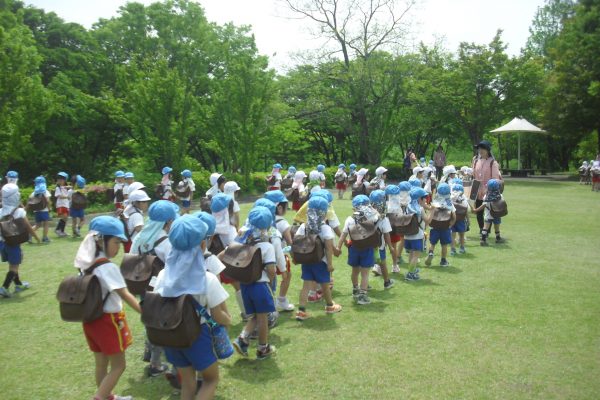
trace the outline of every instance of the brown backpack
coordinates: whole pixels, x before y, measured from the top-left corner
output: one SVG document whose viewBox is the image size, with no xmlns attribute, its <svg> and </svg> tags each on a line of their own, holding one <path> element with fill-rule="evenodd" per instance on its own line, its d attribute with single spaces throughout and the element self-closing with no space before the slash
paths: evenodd
<svg viewBox="0 0 600 400">
<path fill-rule="evenodd" d="M 446 230 L 450 228 L 450 223 L 452 215 L 450 210 L 446 208 L 434 208 L 432 219 L 430 223 L 431 228 L 438 230 Z"/>
<path fill-rule="evenodd" d="M 124 196 L 123 189 L 119 189 L 115 191 L 113 188 L 114 198 L 117 203 L 122 203 L 124 200 Z"/>
<path fill-rule="evenodd" d="M 161 199 L 162 199 L 165 193 L 166 193 L 166 189 L 165 185 L 159 184 L 157 184 L 155 188 L 155 194 L 156 198 Z"/>
<path fill-rule="evenodd" d="M 362 194 L 367 194 L 367 190 L 364 184 L 362 182 L 359 184 L 356 183 L 352 185 L 352 197 L 355 197 Z"/>
<path fill-rule="evenodd" d="M 323 257 L 325 254 L 324 244 L 318 234 L 306 234 L 304 235 L 294 235 L 291 248 L 293 259 L 295 264 L 315 264 L 321 262 Z"/>
<path fill-rule="evenodd" d="M 356 182 L 357 178 L 356 172 L 348 176 L 348 184 L 352 185 Z"/>
<path fill-rule="evenodd" d="M 269 186 L 273 186 L 277 181 L 277 177 L 275 175 L 271 175 L 267 177 L 267 182 Z"/>
<path fill-rule="evenodd" d="M 151 279 L 156 276 L 164 267 L 164 263 L 160 258 L 156 256 L 154 249 L 168 237 L 164 235 L 155 242 L 151 251 L 145 253 L 135 254 L 125 254 L 122 260 L 120 267 L 121 273 L 127 285 L 128 290 L 135 295 L 142 295 L 148 290 Z"/>
<path fill-rule="evenodd" d="M 225 251 L 225 247 L 219 235 L 215 234 L 211 239 L 210 245 L 208 249 L 211 253 L 216 255 L 220 254 L 224 249 Z"/>
<path fill-rule="evenodd" d="M 69 322 L 92 322 L 102 317 L 104 304 L 110 293 L 110 291 L 103 299 L 101 285 L 98 277 L 93 274 L 94 269 L 111 261 L 104 258 L 98 260 L 82 274 L 75 276 L 70 276 L 63 279 L 59 286 L 56 297 L 59 302 L 60 313 L 62 320 Z"/>
<path fill-rule="evenodd" d="M 163 347 L 182 348 L 189 348 L 196 340 L 201 332 L 201 321 L 197 311 L 197 301 L 189 294 L 173 298 L 160 296 L 159 293 L 147 292 L 141 305 L 142 311 L 141 318 L 142 322 L 145 326 L 148 339 L 152 344 Z"/>
<path fill-rule="evenodd" d="M 43 194 L 39 194 L 41 195 L 35 195 L 31 197 L 28 199 L 27 208 L 29 211 L 34 212 L 44 210 L 48 205 L 48 201 L 45 195 Z"/>
<path fill-rule="evenodd" d="M 224 274 L 230 278 L 236 281 L 247 284 L 256 282 L 261 278 L 263 269 L 261 249 L 251 245 L 234 242 L 217 256 L 225 266 Z"/>
<path fill-rule="evenodd" d="M 25 218 L 14 218 L 14 213 L 18 210 L 18 206 L 8 215 L 7 215 L 0 220 L 0 229 L 4 242 L 9 246 L 17 246 L 28 241 L 29 239 L 29 233 L 27 221 Z"/>
<path fill-rule="evenodd" d="M 180 198 L 187 198 L 189 197 L 191 193 L 191 189 L 189 185 L 188 184 L 184 184 L 184 185 L 181 189 L 178 185 L 175 191 L 176 196 Z"/>
<path fill-rule="evenodd" d="M 418 220 L 417 214 L 408 214 L 392 213 L 388 215 L 393 234 L 406 235 L 414 235 L 419 233 L 420 226 Z"/>
<path fill-rule="evenodd" d="M 293 178 L 287 177 L 281 180 L 281 189 L 282 191 L 291 188 L 293 183 Z"/>
<path fill-rule="evenodd" d="M 456 222 L 464 221 L 466 218 L 468 210 L 468 206 L 466 206 L 461 203 L 453 203 L 453 204 L 455 208 Z"/>
<path fill-rule="evenodd" d="M 506 216 L 508 213 L 507 205 L 505 200 L 503 199 L 499 199 L 493 202 L 490 202 L 490 213 L 492 217 L 496 218 L 500 218 Z"/>
<path fill-rule="evenodd" d="M 381 247 L 381 233 L 376 224 L 370 221 L 358 222 L 355 221 L 355 223 L 349 230 L 349 235 L 353 246 L 360 250 L 363 249 Z"/>
<path fill-rule="evenodd" d="M 76 191 L 72 193 L 71 202 L 71 208 L 78 210 L 85 209 L 87 206 L 87 199 L 85 195 L 85 194 Z"/>
</svg>

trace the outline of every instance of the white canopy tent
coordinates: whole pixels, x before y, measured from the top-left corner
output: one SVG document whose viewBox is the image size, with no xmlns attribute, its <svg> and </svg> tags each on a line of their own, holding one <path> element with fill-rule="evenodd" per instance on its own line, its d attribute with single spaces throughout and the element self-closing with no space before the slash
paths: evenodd
<svg viewBox="0 0 600 400">
<path fill-rule="evenodd" d="M 514 119 L 505 125 L 491 131 L 491 133 L 517 133 L 518 141 L 518 169 L 521 169 L 520 149 L 521 149 L 520 143 L 521 133 L 545 133 L 546 131 L 532 124 L 524 118 L 515 117 Z"/>
</svg>

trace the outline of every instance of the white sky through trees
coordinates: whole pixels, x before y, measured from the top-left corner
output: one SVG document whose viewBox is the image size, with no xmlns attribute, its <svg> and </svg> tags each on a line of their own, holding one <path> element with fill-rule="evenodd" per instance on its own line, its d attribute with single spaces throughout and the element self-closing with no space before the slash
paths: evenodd
<svg viewBox="0 0 600 400">
<path fill-rule="evenodd" d="M 528 29 L 538 7 L 544 4 L 544 0 L 420 0 L 411 12 L 408 18 L 412 23 L 412 36 L 407 42 L 407 46 L 416 46 L 421 40 L 429 45 L 441 39 L 445 48 L 455 52 L 461 41 L 474 42 L 485 45 L 491 41 L 497 29 L 503 29 L 503 41 L 508 45 L 507 52 L 511 55 L 517 55 L 525 44 L 529 34 Z M 205 10 L 208 20 L 220 23 L 232 22 L 237 25 L 252 25 L 259 51 L 271 58 L 271 65 L 279 71 L 284 71 L 296 63 L 294 54 L 301 51 L 321 48 L 323 42 L 314 38 L 309 32 L 316 26 L 306 19 L 289 18 L 293 14 L 278 0 L 204 0 L 199 2 Z M 49 11 L 53 11 L 66 21 L 79 23 L 88 28 L 100 18 L 109 18 L 117 15 L 118 8 L 127 2 L 124 0 L 24 0 L 24 2 Z M 138 0 L 141 4 L 152 4 L 153 0 Z"/>
</svg>

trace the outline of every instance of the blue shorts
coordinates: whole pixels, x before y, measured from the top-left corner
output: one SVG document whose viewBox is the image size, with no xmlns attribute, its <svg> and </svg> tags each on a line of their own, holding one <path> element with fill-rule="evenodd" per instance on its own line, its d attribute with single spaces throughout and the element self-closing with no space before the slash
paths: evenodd
<svg viewBox="0 0 600 400">
<path fill-rule="evenodd" d="M 451 243 L 452 242 L 451 233 L 451 229 L 443 230 L 431 229 L 430 231 L 429 240 L 432 245 L 437 245 L 438 241 L 443 245 L 447 245 Z"/>
<path fill-rule="evenodd" d="M 499 217 L 495 218 L 485 220 L 486 223 L 492 223 L 496 225 L 500 225 L 501 223 L 501 218 Z"/>
<path fill-rule="evenodd" d="M 189 200 L 181 200 L 182 206 L 182 208 L 190 208 L 191 204 L 191 201 Z"/>
<path fill-rule="evenodd" d="M 11 246 L 7 245 L 4 241 L 0 241 L 0 251 L 2 262 L 7 262 L 11 265 L 20 265 L 22 261 L 22 251 L 20 245 L 16 246 Z"/>
<path fill-rule="evenodd" d="M 415 239 L 411 240 L 405 239 L 404 244 L 404 246 L 405 250 L 410 251 L 417 251 L 422 252 L 424 248 L 423 241 L 423 239 Z"/>
<path fill-rule="evenodd" d="M 314 281 L 318 283 L 330 283 L 330 273 L 327 269 L 327 264 L 322 261 L 314 264 L 302 264 L 301 267 L 302 272 L 301 279 L 305 281 Z"/>
<path fill-rule="evenodd" d="M 367 268 L 372 268 L 375 262 L 374 251 L 372 248 L 363 249 L 361 250 L 357 249 L 353 246 L 350 246 L 348 250 L 348 265 L 354 268 L 358 267 Z"/>
<path fill-rule="evenodd" d="M 34 212 L 35 221 L 36 223 L 40 223 L 45 221 L 49 221 L 51 220 L 50 216 L 49 211 L 38 211 Z"/>
<path fill-rule="evenodd" d="M 387 257 L 386 252 L 386 248 L 377 250 L 374 251 L 378 251 L 379 255 L 379 260 L 381 261 L 385 261 Z"/>
<path fill-rule="evenodd" d="M 73 218 L 79 218 L 83 219 L 84 217 L 84 209 L 76 209 L 70 208 L 69 213 L 69 215 Z"/>
<path fill-rule="evenodd" d="M 452 228 L 452 232 L 458 233 L 462 233 L 466 232 L 466 220 L 461 220 L 463 221 L 457 221 L 455 224 Z"/>
<path fill-rule="evenodd" d="M 251 315 L 259 313 L 268 313 L 276 311 L 272 292 L 271 291 L 268 282 L 256 282 L 251 284 L 240 284 L 244 307 L 247 315 Z"/>
<path fill-rule="evenodd" d="M 176 367 L 183 368 L 192 366 L 197 371 L 202 371 L 209 367 L 217 361 L 217 357 L 214 353 L 212 342 L 212 337 L 207 324 L 202 324 L 201 332 L 191 347 L 184 349 L 173 348 L 165 347 L 164 349 L 167 360 Z"/>
</svg>

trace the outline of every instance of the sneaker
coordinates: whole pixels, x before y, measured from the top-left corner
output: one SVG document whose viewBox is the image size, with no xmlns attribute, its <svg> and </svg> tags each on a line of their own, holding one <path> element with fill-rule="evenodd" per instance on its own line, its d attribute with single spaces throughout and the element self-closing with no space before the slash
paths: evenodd
<svg viewBox="0 0 600 400">
<path fill-rule="evenodd" d="M 424 264 L 429 267 L 430 265 L 431 267 L 433 256 L 434 256 L 433 252 L 429 252 L 428 256 L 425 261 Z"/>
<path fill-rule="evenodd" d="M 504 243 L 504 239 L 502 237 L 498 236 L 496 236 L 496 240 L 495 240 L 497 244 Z"/>
<path fill-rule="evenodd" d="M 445 260 L 441 260 L 440 265 L 442 267 L 449 267 L 450 265 L 448 261 L 444 259 Z"/>
<path fill-rule="evenodd" d="M 342 306 L 338 304 L 334 303 L 333 305 L 325 307 L 325 311 L 327 314 L 331 314 L 341 312 L 342 310 Z"/>
<path fill-rule="evenodd" d="M 30 288 L 30 286 L 29 282 L 22 282 L 22 284 L 20 285 L 15 285 L 15 293 L 21 292 L 26 290 Z"/>
<path fill-rule="evenodd" d="M 384 289 L 388 289 L 392 288 L 395 284 L 395 281 L 392 279 L 390 279 L 386 282 L 384 282 Z"/>
<path fill-rule="evenodd" d="M 289 302 L 287 298 L 283 298 L 283 300 L 280 300 L 279 297 L 276 301 L 276 306 L 279 311 L 288 312 L 294 311 L 295 307 L 293 304 L 289 303 Z"/>
<path fill-rule="evenodd" d="M 357 299 L 357 298 L 360 292 L 358 287 L 353 287 L 352 294 L 353 297 L 356 301 Z"/>
<path fill-rule="evenodd" d="M 407 274 L 406 272 L 405 279 L 407 281 L 416 281 L 420 279 L 416 273 L 412 272 L 408 272 Z"/>
<path fill-rule="evenodd" d="M 233 346 L 237 352 L 239 354 L 244 357 L 248 357 L 248 351 L 249 343 L 245 342 L 239 335 L 239 337 L 235 339 L 232 343 Z"/>
<path fill-rule="evenodd" d="M 369 297 L 368 297 L 366 293 L 360 293 L 357 299 L 357 304 L 360 305 L 367 305 L 371 303 L 371 301 Z"/>
<path fill-rule="evenodd" d="M 376 276 L 380 276 L 382 274 L 381 271 L 381 266 L 379 264 L 375 264 L 372 269 L 372 271 Z"/>
<path fill-rule="evenodd" d="M 242 312 L 241 311 L 240 316 L 243 322 L 248 322 L 249 318 L 250 320 L 249 316 Z"/>
<path fill-rule="evenodd" d="M 256 355 L 257 353 L 257 359 L 259 360 L 263 360 L 268 358 L 276 353 L 276 349 L 275 346 L 269 345 L 268 344 L 266 348 L 262 350 L 258 349 Z"/>
<path fill-rule="evenodd" d="M 451 248 L 450 255 L 452 256 L 456 256 L 457 253 L 455 248 Z"/>
<path fill-rule="evenodd" d="M 323 295 L 317 292 L 313 295 L 309 295 L 308 297 L 308 301 L 312 303 L 318 302 L 321 300 L 322 296 Z"/>
<path fill-rule="evenodd" d="M 6 288 L 2 287 L 0 287 L 0 297 L 7 298 L 13 297 L 12 296 Z"/>
<path fill-rule="evenodd" d="M 466 252 L 465 248 L 463 247 L 465 246 L 461 246 L 459 250 L 460 255 L 461 254 L 465 254 Z"/>
<path fill-rule="evenodd" d="M 179 390 L 181 389 L 181 385 L 178 378 L 176 373 L 168 372 L 165 375 L 166 378 L 170 385 L 175 389 Z"/>
<path fill-rule="evenodd" d="M 272 312 L 271 311 L 268 315 L 268 328 L 270 329 L 274 328 L 277 324 L 278 319 L 279 317 L 279 313 L 276 311 Z"/>
<path fill-rule="evenodd" d="M 298 321 L 303 321 L 309 318 L 309 314 L 305 311 L 302 311 L 300 310 L 296 312 L 295 319 Z"/>
<path fill-rule="evenodd" d="M 399 265 L 395 264 L 396 265 L 393 265 L 392 269 L 392 273 L 400 273 L 400 270 Z"/>
<path fill-rule="evenodd" d="M 148 376 L 151 377 L 156 377 L 161 375 L 168 371 L 168 365 L 164 364 L 163 364 L 158 368 L 150 366 L 150 368 L 148 370 Z"/>
<path fill-rule="evenodd" d="M 50 243 L 50 239 L 48 237 L 44 237 L 42 240 L 42 243 Z"/>
</svg>

